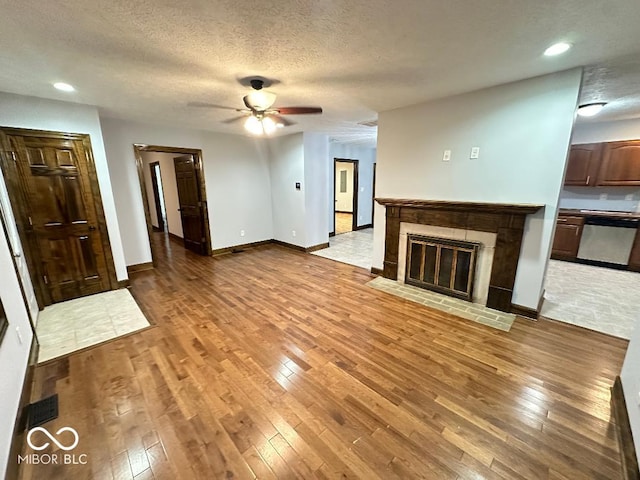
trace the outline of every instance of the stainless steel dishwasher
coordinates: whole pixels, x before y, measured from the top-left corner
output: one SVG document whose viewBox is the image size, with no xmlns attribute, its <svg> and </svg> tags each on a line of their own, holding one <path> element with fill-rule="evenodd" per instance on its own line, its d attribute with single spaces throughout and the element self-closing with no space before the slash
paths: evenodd
<svg viewBox="0 0 640 480">
<path fill-rule="evenodd" d="M 627 265 L 638 227 L 639 219 L 625 218 L 616 218 L 596 216 L 586 217 L 577 256 L 578 259 L 602 262 L 612 264 Z"/>
</svg>

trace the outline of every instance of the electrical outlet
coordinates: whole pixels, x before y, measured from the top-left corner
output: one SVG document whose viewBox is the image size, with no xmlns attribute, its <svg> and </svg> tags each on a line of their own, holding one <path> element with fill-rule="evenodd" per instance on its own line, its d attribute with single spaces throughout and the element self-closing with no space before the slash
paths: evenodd
<svg viewBox="0 0 640 480">
<path fill-rule="evenodd" d="M 240 236 L 243 237 L 245 236 L 245 230 L 241 230 L 240 232 Z"/>
<path fill-rule="evenodd" d="M 629 201 L 633 201 L 634 199 L 634 194 L 628 194 L 625 196 L 625 200 Z"/>
<path fill-rule="evenodd" d="M 294 230 L 292 230 L 292 236 L 295 237 L 296 237 L 296 231 Z"/>
<path fill-rule="evenodd" d="M 608 196 L 608 194 L 606 193 L 601 193 L 599 197 L 600 200 L 607 200 Z"/>
<path fill-rule="evenodd" d="M 444 150 L 443 155 L 442 161 L 445 162 L 449 162 L 451 158 L 451 150 Z"/>
<path fill-rule="evenodd" d="M 20 329 L 19 327 L 16 327 L 16 333 L 20 344 L 22 345 L 24 342 L 23 343 L 23 338 L 21 334 Z"/>
<path fill-rule="evenodd" d="M 481 147 L 472 147 L 470 154 L 470 159 L 477 159 L 479 158 L 480 148 Z"/>
</svg>

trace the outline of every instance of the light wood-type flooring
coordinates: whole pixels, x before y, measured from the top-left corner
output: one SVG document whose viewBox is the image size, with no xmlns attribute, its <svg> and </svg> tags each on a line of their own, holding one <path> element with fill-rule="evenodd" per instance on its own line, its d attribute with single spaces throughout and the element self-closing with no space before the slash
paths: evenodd
<svg viewBox="0 0 640 480">
<path fill-rule="evenodd" d="M 337 235 L 353 231 L 353 214 L 349 213 L 335 212 L 335 234 Z"/>
<path fill-rule="evenodd" d="M 53 431 L 66 425 L 78 429 L 81 441 L 72 454 L 87 454 L 87 465 L 24 466 L 22 479 L 287 479 L 291 478 L 434 479 L 619 479 L 619 460 L 614 426 L 610 418 L 609 388 L 619 371 L 627 342 L 561 322 L 517 320 L 509 333 L 447 315 L 363 285 L 372 278 L 367 270 L 272 245 L 212 258 L 200 257 L 171 242 L 159 242 L 160 268 L 132 275 L 132 293 L 144 311 L 158 326 L 37 368 L 34 399 L 56 392 L 60 395 L 60 418 L 44 426 Z"/>
</svg>

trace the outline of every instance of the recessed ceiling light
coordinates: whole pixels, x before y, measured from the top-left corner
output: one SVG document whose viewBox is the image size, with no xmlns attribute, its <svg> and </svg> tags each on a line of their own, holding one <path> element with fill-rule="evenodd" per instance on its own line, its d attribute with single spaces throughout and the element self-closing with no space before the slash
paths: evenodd
<svg viewBox="0 0 640 480">
<path fill-rule="evenodd" d="M 75 91 L 75 89 L 72 85 L 62 82 L 57 82 L 52 85 L 56 88 L 56 89 L 67 92 L 71 92 Z"/>
<path fill-rule="evenodd" d="M 544 52 L 544 56 L 556 56 L 566 52 L 573 46 L 569 43 L 563 42 L 559 42 L 547 48 Z"/>
<path fill-rule="evenodd" d="M 597 115 L 603 108 L 607 104 L 604 102 L 595 102 L 597 103 L 584 104 L 579 106 L 577 111 L 578 115 L 585 117 L 591 117 Z"/>
</svg>

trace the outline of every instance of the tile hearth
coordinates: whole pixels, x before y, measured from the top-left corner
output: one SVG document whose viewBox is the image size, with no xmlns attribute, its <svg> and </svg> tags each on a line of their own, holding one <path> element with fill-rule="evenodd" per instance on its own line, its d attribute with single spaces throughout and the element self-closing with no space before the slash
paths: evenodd
<svg viewBox="0 0 640 480">
<path fill-rule="evenodd" d="M 401 283 L 382 277 L 378 277 L 367 283 L 368 286 L 406 299 L 410 301 L 443 311 L 466 319 L 507 332 L 509 331 L 515 319 L 515 315 L 488 308 L 484 306 L 457 299 L 451 297 Z"/>
</svg>

